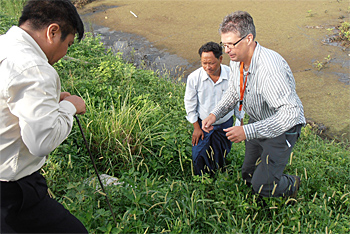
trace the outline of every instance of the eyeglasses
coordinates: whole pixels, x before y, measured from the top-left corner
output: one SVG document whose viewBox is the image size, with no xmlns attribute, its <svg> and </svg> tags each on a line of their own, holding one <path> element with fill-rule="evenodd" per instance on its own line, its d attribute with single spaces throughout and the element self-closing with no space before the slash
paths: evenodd
<svg viewBox="0 0 350 234">
<path fill-rule="evenodd" d="M 221 45 L 222 49 L 229 48 L 227 49 L 231 49 L 235 48 L 236 45 L 244 39 L 247 35 L 246 35 L 240 39 L 236 42 L 235 43 L 231 43 L 223 44 L 221 41 L 220 43 L 220 47 Z"/>
</svg>

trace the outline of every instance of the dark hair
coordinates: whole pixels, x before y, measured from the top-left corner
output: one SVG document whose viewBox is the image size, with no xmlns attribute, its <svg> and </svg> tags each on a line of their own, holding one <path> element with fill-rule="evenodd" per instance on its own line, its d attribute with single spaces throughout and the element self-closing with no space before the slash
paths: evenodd
<svg viewBox="0 0 350 234">
<path fill-rule="evenodd" d="M 213 52 L 214 55 L 218 60 L 222 54 L 223 54 L 222 49 L 218 43 L 213 42 L 209 42 L 201 46 L 198 52 L 200 56 L 201 56 L 203 52 Z"/>
<path fill-rule="evenodd" d="M 60 27 L 62 32 L 61 40 L 64 41 L 68 34 L 74 34 L 78 33 L 78 40 L 80 41 L 84 34 L 84 26 L 82 21 L 75 7 L 70 0 L 29 0 L 24 7 L 20 18 L 18 24 L 20 27 L 25 21 L 30 21 L 31 26 L 34 30 L 38 30 L 48 26 L 53 23 L 57 23 Z"/>
<path fill-rule="evenodd" d="M 255 39 L 256 35 L 255 27 L 252 16 L 247 12 L 241 11 L 237 11 L 235 12 L 230 14 L 226 16 L 220 26 L 219 31 L 221 33 L 229 33 L 227 32 L 239 33 L 241 37 L 245 36 L 251 33 L 253 35 L 253 39 Z"/>
</svg>

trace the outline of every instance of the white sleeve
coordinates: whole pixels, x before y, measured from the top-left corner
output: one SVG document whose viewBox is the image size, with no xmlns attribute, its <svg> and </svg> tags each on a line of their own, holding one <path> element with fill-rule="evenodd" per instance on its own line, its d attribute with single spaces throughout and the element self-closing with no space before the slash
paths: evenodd
<svg viewBox="0 0 350 234">
<path fill-rule="evenodd" d="M 73 116 L 76 111 L 74 105 L 66 101 L 59 103 L 60 93 L 60 83 L 58 75 L 53 67 L 45 66 L 36 66 L 26 70 L 21 74 L 13 79 L 10 83 L 8 89 L 10 98 L 8 103 L 11 113 L 18 117 L 20 126 L 21 136 L 30 153 L 36 156 L 42 157 L 47 155 L 66 139 L 72 129 L 73 123 Z"/>
<path fill-rule="evenodd" d="M 187 81 L 185 94 L 184 99 L 185 107 L 187 115 L 186 118 L 192 124 L 198 121 L 198 111 L 197 113 L 198 100 L 197 96 L 198 94 L 194 77 L 193 78 L 191 74 L 188 77 Z"/>
</svg>

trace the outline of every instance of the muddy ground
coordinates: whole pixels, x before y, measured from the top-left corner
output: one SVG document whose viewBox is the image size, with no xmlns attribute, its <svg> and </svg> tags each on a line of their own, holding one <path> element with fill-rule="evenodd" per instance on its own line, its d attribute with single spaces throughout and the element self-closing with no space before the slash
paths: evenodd
<svg viewBox="0 0 350 234">
<path fill-rule="evenodd" d="M 307 1 L 289 0 L 270 1 L 264 0 L 256 1 L 220 0 L 216 1 L 196 0 L 96 0 L 79 9 L 88 30 L 101 34 L 105 43 L 117 51 L 124 51 L 126 56 L 138 65 L 143 61 L 156 70 L 165 67 L 170 70 L 172 74 L 179 75 L 183 70 L 187 74 L 200 66 L 198 48 L 206 42 L 213 41 L 220 42 L 218 28 L 224 16 L 237 10 L 247 11 L 253 16 L 257 31 L 257 40 L 261 45 L 274 50 L 281 54 L 287 61 L 292 69 L 296 80 L 298 94 L 303 102 L 305 114 L 309 121 L 316 123 L 320 130 L 327 135 L 339 139 L 350 139 L 350 84 L 349 80 L 350 66 L 350 50 L 330 41 L 332 37 L 338 33 L 336 29 L 344 21 L 349 22 L 349 0 L 311 0 Z M 316 67 L 316 63 L 326 62 L 326 57 L 330 58 L 328 63 L 322 66 L 320 71 Z M 223 62 L 228 64 L 229 60 L 226 54 Z"/>
</svg>

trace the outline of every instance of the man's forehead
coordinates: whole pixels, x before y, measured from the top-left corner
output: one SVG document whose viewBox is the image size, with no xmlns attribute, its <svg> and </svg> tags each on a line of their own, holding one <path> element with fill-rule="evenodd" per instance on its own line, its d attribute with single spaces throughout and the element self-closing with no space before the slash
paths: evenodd
<svg viewBox="0 0 350 234">
<path fill-rule="evenodd" d="M 235 39 L 240 37 L 239 33 L 227 32 L 229 33 L 222 33 L 221 36 L 222 39 L 229 39 L 233 38 Z"/>
</svg>

